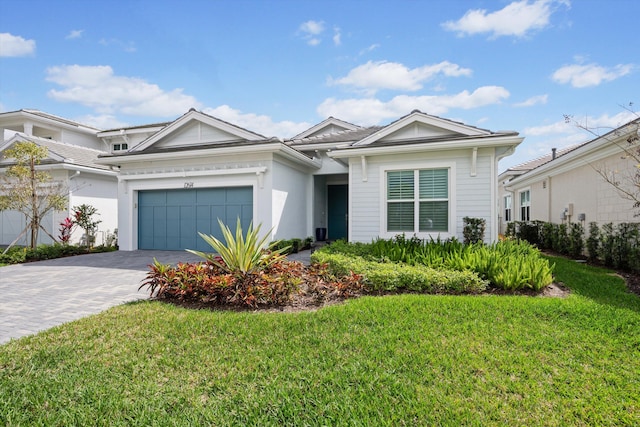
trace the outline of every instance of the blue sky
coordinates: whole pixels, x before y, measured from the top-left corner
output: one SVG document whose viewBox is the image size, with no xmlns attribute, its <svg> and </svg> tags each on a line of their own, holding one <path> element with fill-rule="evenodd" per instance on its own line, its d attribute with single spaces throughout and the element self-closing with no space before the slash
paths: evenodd
<svg viewBox="0 0 640 427">
<path fill-rule="evenodd" d="M 526 138 L 514 155 L 500 162 L 500 170 L 549 152 L 552 147 L 560 148 L 590 139 L 591 135 L 564 120 L 563 114 L 571 115 L 579 122 L 604 131 L 638 116 L 630 112 L 640 105 L 640 49 L 638 45 L 638 20 L 640 4 L 637 0 L 607 0 L 329 1 L 178 1 L 6 0 L 0 3 L 0 111 L 36 109 L 105 129 L 175 120 L 192 107 L 267 136 L 290 137 L 330 116 L 361 125 L 386 124 L 416 109 L 490 130 L 516 130 Z"/>
</svg>

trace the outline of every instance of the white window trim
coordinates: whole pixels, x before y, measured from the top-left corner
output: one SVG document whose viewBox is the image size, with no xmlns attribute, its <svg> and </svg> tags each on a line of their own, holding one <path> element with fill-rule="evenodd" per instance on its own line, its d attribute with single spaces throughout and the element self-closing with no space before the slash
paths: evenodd
<svg viewBox="0 0 640 427">
<path fill-rule="evenodd" d="M 504 204 L 503 208 L 504 222 L 509 222 L 513 221 L 513 198 L 511 194 L 507 194 L 503 196 L 503 204 Z M 510 214 L 508 220 L 506 217 L 506 212 L 508 208 Z M 511 205 L 507 207 L 507 199 L 508 199 L 510 203 L 508 204 Z"/>
<path fill-rule="evenodd" d="M 519 221 L 530 221 L 531 219 L 531 205 L 532 207 L 531 198 L 531 187 L 527 187 L 518 191 L 518 217 Z M 529 199 L 528 203 L 529 211 L 529 218 L 530 219 L 526 220 L 522 217 L 522 207 L 523 207 L 522 203 L 521 194 L 526 193 L 524 192 L 529 192 Z"/>
<path fill-rule="evenodd" d="M 434 232 L 419 232 L 411 233 L 422 239 L 436 238 L 446 239 L 451 238 L 456 236 L 457 223 L 456 210 L 457 205 L 456 190 L 456 162 L 409 162 L 380 166 L 380 213 L 379 234 L 381 238 L 389 239 L 403 232 L 387 231 L 387 172 L 393 171 L 410 170 L 449 169 L 448 184 L 449 216 L 448 220 L 449 228 L 447 231 Z M 406 235 L 411 232 L 405 232 Z"/>
</svg>

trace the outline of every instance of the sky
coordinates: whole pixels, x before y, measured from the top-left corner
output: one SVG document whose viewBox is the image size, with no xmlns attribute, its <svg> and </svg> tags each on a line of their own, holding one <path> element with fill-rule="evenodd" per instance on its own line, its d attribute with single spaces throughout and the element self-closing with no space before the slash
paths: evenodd
<svg viewBox="0 0 640 427">
<path fill-rule="evenodd" d="M 580 126 L 601 134 L 637 117 L 640 103 L 640 46 L 638 34 L 639 0 L 463 0 L 442 1 L 268 0 L 258 1 L 152 0 L 5 0 L 0 3 L 0 112 L 36 109 L 105 130 L 174 120 L 193 108 L 263 135 L 289 138 L 331 116 L 362 126 L 387 124 L 415 110 L 494 131 L 515 130 L 525 137 L 515 154 L 500 161 L 500 170 L 594 137 Z"/>
</svg>

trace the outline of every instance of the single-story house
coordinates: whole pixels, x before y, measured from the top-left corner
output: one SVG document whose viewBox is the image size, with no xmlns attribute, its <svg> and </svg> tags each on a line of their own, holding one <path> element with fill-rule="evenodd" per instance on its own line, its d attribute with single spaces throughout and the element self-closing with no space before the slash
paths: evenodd
<svg viewBox="0 0 640 427">
<path fill-rule="evenodd" d="M 54 180 L 68 196 L 66 210 L 51 212 L 42 219 L 41 224 L 52 236 L 58 238 L 61 222 L 72 214 L 73 207 L 86 204 L 96 207 L 99 215 L 95 219 L 100 221 L 96 235 L 96 244 L 103 244 L 108 234 L 113 234 L 117 226 L 117 172 L 107 165 L 95 163 L 100 155 L 108 154 L 105 144 L 96 136 L 98 130 L 58 117 L 35 110 L 22 110 L 12 112 L 0 113 L 0 176 L 14 163 L 13 159 L 3 157 L 3 152 L 17 142 L 26 141 L 47 148 L 48 156 L 36 169 L 48 171 Z M 0 211 L 0 245 L 8 245 L 15 241 L 27 226 L 25 216 L 19 211 Z M 38 235 L 38 243 L 51 243 L 52 239 L 41 230 Z M 82 236 L 82 230 L 77 229 L 72 236 L 72 241 L 78 243 Z M 28 232 L 17 241 L 17 245 L 27 245 L 29 236 Z"/>
<path fill-rule="evenodd" d="M 233 228 L 238 217 L 245 228 L 252 221 L 275 239 L 313 236 L 364 242 L 380 237 L 388 238 L 401 233 L 427 238 L 462 238 L 463 216 L 484 218 L 487 223 L 485 241 L 492 241 L 498 238 L 498 160 L 512 153 L 523 138 L 513 131 L 494 132 L 415 111 L 385 126 L 361 127 L 331 117 L 289 140 L 267 137 L 192 109 L 171 123 L 97 133 L 98 137 L 111 144 L 110 154 L 102 154 L 97 162 L 118 172 L 118 224 L 120 249 L 209 249 L 198 236 L 198 232 L 220 236 L 218 218 Z"/>
<path fill-rule="evenodd" d="M 554 223 L 571 222 L 580 222 L 585 226 L 590 222 L 596 222 L 600 225 L 607 223 L 637 222 L 635 215 L 639 210 L 632 207 L 634 203 L 604 179 L 600 172 L 604 173 L 611 179 L 633 193 L 638 194 L 638 190 L 627 177 L 636 173 L 638 167 L 633 158 L 626 156 L 623 149 L 638 150 L 640 119 L 635 119 L 603 135 L 581 144 L 552 152 L 548 155 L 508 169 L 500 174 L 499 179 L 500 186 L 499 195 L 501 230 L 506 230 L 506 223 L 513 221 L 532 221 L 537 220 Z"/>
</svg>

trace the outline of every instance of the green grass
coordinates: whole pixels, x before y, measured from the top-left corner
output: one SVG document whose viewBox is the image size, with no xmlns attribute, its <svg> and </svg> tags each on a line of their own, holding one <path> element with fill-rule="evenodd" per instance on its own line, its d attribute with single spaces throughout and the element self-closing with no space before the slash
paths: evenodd
<svg viewBox="0 0 640 427">
<path fill-rule="evenodd" d="M 442 296 L 408 295 L 363 298 L 313 312 L 289 313 L 262 313 L 219 311 L 192 311 L 154 302 L 130 304 L 0 346 L 0 425 L 406 425 L 639 425 L 640 417 L 640 297 L 626 293 L 622 280 L 603 271 L 555 257 L 557 277 L 573 290 L 572 295 L 566 299 L 519 296 Z"/>
</svg>

